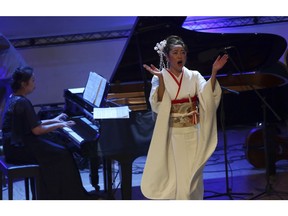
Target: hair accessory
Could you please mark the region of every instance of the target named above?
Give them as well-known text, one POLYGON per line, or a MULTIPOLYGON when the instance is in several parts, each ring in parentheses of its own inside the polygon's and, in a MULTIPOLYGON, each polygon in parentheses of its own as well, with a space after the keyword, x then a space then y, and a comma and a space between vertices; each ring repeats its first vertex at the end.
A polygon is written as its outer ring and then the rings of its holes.
POLYGON ((163 56, 165 55, 164 51, 165 45, 166 47, 167 42, 168 41, 165 40, 161 41, 159 44, 158 42, 154 48, 155 52, 156 50, 157 52, 158 53, 160 58, 159 69, 160 70, 165 67, 165 62, 164 64, 163 56))

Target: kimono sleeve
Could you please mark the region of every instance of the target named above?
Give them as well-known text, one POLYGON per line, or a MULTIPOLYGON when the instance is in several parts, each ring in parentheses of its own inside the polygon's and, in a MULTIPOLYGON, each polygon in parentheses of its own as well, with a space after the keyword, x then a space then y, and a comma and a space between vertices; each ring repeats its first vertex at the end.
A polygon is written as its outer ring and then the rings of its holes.
POLYGON ((159 78, 157 76, 153 76, 152 80, 151 81, 151 88, 149 100, 151 107, 152 111, 156 113, 158 113, 159 106, 161 102, 158 101, 158 92, 159 82, 159 78))

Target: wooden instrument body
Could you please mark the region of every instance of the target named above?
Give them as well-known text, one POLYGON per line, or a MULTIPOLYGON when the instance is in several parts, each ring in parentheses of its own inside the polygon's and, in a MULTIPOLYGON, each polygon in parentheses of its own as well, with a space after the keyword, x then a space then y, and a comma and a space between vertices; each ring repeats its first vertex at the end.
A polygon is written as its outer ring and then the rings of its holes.
POLYGON ((266 132, 266 142, 267 146, 265 147, 263 128, 259 127, 260 128, 255 128, 251 129, 247 137, 246 136, 245 150, 246 158, 250 164, 257 168, 266 168, 266 162, 272 163, 272 167, 278 161, 288 159, 288 136, 281 134, 279 130, 275 127, 267 127, 266 132), (267 148, 267 154, 266 156, 265 148, 267 148), (267 161, 267 157, 269 157, 267 161))

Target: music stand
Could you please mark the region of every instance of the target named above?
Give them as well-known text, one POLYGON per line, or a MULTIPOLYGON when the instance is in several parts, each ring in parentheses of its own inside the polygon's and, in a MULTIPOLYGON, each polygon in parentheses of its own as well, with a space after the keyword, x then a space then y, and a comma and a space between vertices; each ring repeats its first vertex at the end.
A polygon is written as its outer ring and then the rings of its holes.
MULTIPOLYGON (((215 195, 207 196, 204 197, 205 199, 210 198, 225 196, 228 196, 230 200, 233 200, 233 196, 248 195, 254 195, 251 193, 238 193, 232 192, 232 190, 229 185, 228 167, 227 148, 227 139, 225 121, 224 102, 224 94, 222 90, 221 101, 220 114, 220 118, 221 122, 223 136, 224 154, 225 173, 225 175, 226 193, 219 193, 215 195)), ((220 87, 224 90, 238 95, 239 93, 239 92, 229 89, 225 87, 220 87)))

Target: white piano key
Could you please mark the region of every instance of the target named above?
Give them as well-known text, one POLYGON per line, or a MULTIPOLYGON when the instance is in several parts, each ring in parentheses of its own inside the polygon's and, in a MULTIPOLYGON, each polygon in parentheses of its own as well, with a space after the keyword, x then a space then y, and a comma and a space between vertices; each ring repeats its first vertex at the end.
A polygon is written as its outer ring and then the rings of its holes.
POLYGON ((69 133, 69 135, 79 143, 81 143, 84 139, 71 129, 72 128, 66 127, 61 128, 67 133, 69 133))

